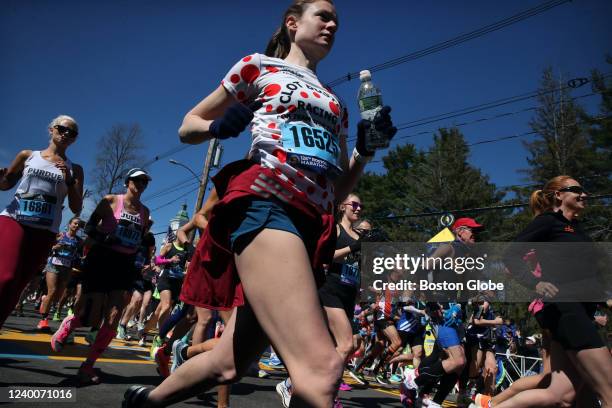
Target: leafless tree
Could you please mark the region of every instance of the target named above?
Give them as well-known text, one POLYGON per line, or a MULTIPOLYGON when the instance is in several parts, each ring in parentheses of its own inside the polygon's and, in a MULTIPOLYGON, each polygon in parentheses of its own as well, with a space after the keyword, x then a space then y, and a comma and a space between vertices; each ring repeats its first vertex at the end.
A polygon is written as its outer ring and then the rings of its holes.
POLYGON ((137 124, 126 125, 122 124, 116 124, 106 134, 100 137, 97 147, 96 162, 96 166, 93 171, 92 178, 94 186, 94 195, 97 200, 105 195, 115 193, 122 189, 124 177, 128 170, 143 162, 141 152, 143 148, 143 137, 141 127, 137 124))

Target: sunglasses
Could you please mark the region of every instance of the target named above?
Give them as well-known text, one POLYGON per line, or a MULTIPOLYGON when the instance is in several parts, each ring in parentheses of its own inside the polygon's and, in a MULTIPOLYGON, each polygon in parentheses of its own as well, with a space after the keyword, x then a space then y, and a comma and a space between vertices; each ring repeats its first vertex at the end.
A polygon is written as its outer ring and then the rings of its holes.
POLYGON ((363 210, 364 209, 364 205, 358 202, 354 201, 350 201, 350 202, 343 203, 343 205, 349 205, 351 206, 353 211, 355 211, 360 208, 361 209, 363 210))
POLYGON ((565 187, 558 190, 560 192, 569 192, 577 194, 587 194, 587 191, 581 186, 568 186, 570 187, 565 187))
POLYGON ((64 126, 60 125, 56 125, 52 128, 55 128, 60 134, 68 136, 70 138, 76 138, 78 134, 79 133, 75 130, 71 128, 64 126))
POLYGON ((128 179, 135 183, 139 183, 144 185, 148 185, 149 181, 148 179, 139 177, 134 178, 128 179))

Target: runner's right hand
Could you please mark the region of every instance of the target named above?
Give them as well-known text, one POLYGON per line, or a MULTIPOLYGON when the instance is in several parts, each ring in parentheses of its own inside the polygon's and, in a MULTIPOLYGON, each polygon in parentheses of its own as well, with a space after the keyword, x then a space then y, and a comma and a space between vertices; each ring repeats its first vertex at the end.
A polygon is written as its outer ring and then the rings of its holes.
POLYGON ((552 297, 556 296, 559 290, 556 286, 549 282, 544 282, 542 281, 537 284, 535 289, 537 293, 546 297, 552 297))
POLYGON ((231 137, 237 137, 248 125, 252 120, 254 116, 253 112, 259 109, 264 104, 260 101, 256 101, 247 106, 241 103, 236 103, 232 105, 227 109, 222 117, 214 120, 209 127, 209 131, 215 138, 224 139, 231 137))

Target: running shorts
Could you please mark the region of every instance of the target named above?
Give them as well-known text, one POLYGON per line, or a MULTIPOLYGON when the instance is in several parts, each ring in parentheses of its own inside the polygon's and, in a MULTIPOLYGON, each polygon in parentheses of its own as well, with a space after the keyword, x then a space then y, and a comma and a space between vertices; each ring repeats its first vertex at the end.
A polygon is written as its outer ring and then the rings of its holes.
POLYGON ((243 248, 254 238, 254 232, 264 227, 270 228, 267 223, 272 220, 275 226, 281 229, 294 228, 303 241, 309 256, 316 284, 319 288, 325 280, 323 265, 331 263, 335 249, 336 233, 333 214, 324 212, 298 193, 287 195, 293 188, 289 181, 278 178, 273 170, 246 160, 227 164, 213 179, 220 200, 212 209, 208 226, 199 242, 189 267, 181 292, 180 299, 187 304, 214 310, 230 310, 234 307, 244 305, 244 298, 240 280, 237 273, 234 260, 234 251, 243 248), (246 216, 254 199, 277 200, 276 195, 269 194, 264 197, 256 192, 261 189, 257 185, 262 179, 271 180, 283 191, 282 202, 276 201, 266 210, 259 207, 256 212, 267 211, 269 216, 262 227, 261 218, 253 224, 253 220, 246 216), (277 208, 282 208, 293 227, 287 223, 277 208))
MULTIPOLYGON (((355 301, 357 294, 355 287, 347 285, 341 283, 339 279, 336 275, 330 274, 332 275, 327 275, 327 278, 324 284, 319 290, 319 296, 322 305, 326 307, 343 309, 344 310, 349 321, 353 321, 355 306, 355 301)), ((354 334, 358 333, 358 329, 354 334)))
POLYGON ((55 265, 50 263, 45 266, 44 272, 58 275, 58 279, 63 280, 64 280, 68 279, 71 275, 72 268, 70 267, 63 266, 59 265, 55 265))
POLYGON ((257 197, 251 197, 245 204, 246 208, 244 213, 240 217, 240 221, 238 225, 230 235, 230 244, 231 248, 234 253, 240 254, 244 249, 255 237, 258 233, 264 229, 274 229, 289 232, 302 238, 300 234, 285 210, 278 200, 274 199, 261 199, 257 197))
POLYGON ((143 294, 148 291, 153 291, 155 287, 151 281, 143 279, 137 279, 133 284, 133 290, 143 294))
POLYGON ((603 341, 599 335, 593 320, 593 315, 595 311, 595 305, 586 303, 547 303, 542 311, 542 324, 544 328, 550 330, 553 340, 558 341, 565 349, 577 351, 604 347, 603 341))
POLYGON ((177 279, 169 277, 163 273, 159 276, 157 284, 157 288, 160 294, 167 290, 171 292, 172 301, 177 302, 181 292, 181 288, 183 283, 183 279, 179 278, 177 279))
POLYGON ((113 291, 120 290, 129 291, 138 275, 138 271, 135 265, 135 254, 125 254, 114 251, 106 247, 99 245, 94 245, 87 254, 83 263, 82 272, 83 289, 84 293, 107 293, 113 291))
POLYGON ((402 342, 402 347, 409 345, 411 348, 415 346, 422 346, 424 342, 424 327, 419 325, 415 332, 410 332, 402 331, 398 330, 398 333, 402 342))

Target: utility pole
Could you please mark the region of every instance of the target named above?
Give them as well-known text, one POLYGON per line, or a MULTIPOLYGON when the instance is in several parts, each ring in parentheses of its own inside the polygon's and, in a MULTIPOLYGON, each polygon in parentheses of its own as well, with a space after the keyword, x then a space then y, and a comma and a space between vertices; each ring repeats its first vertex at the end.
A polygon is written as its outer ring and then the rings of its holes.
POLYGON ((201 209, 208 181, 211 167, 215 152, 219 143, 218 138, 214 138, 209 141, 209 146, 206 157, 204 165, 200 179, 200 185, 198 193, 197 200, 195 204, 194 214, 198 212, 201 209))

